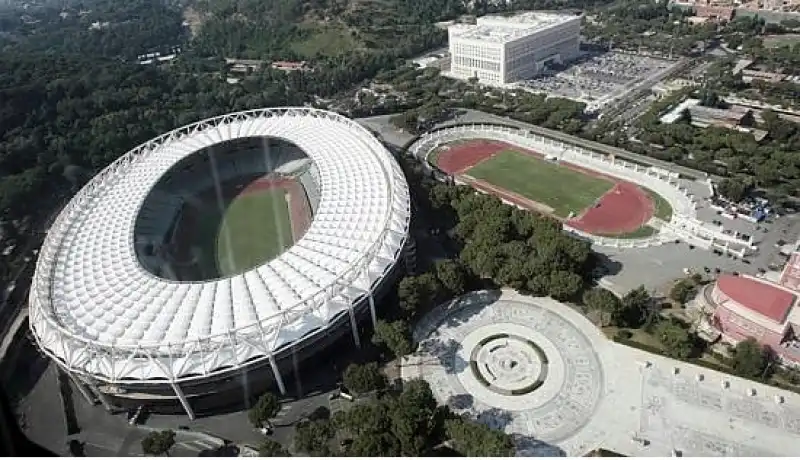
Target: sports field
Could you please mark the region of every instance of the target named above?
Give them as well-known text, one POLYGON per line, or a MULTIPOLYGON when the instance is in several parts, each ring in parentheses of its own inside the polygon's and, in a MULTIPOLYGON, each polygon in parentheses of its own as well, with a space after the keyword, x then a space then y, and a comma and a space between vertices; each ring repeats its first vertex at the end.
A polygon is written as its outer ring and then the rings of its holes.
POLYGON ((602 177, 587 175, 549 161, 540 159, 530 155, 511 150, 504 150, 466 170, 464 174, 503 188, 511 192, 550 207, 556 216, 565 218, 571 213, 577 214, 594 205, 597 200, 614 187, 615 183, 602 177))
POLYGON ((250 178, 239 179, 222 185, 219 197, 215 190, 205 191, 186 204, 176 231, 176 254, 181 262, 174 266, 179 279, 196 280, 233 276, 265 263, 281 254, 303 235, 310 225, 312 217, 304 189, 297 180, 285 178, 250 178))
POLYGON ((216 244, 217 267, 222 276, 230 276, 261 264, 277 256, 293 244, 290 216, 285 190, 280 187, 246 193, 236 197, 228 206, 220 224, 216 244))
POLYGON ((572 228, 597 235, 630 238, 647 236, 653 233, 647 226, 653 215, 668 220, 672 212, 671 207, 663 198, 632 183, 611 177, 577 164, 549 161, 542 153, 494 140, 472 139, 450 144, 439 149, 431 157, 440 170, 456 178, 459 182, 468 184, 484 192, 493 194, 520 207, 566 220, 572 228))

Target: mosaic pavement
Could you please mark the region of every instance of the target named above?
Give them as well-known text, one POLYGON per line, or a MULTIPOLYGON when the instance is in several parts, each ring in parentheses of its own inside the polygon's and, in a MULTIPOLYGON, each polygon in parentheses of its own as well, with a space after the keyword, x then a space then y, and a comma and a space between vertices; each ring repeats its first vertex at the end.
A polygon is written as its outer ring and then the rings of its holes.
POLYGON ((402 364, 403 379, 425 378, 439 401, 454 410, 514 435, 518 456, 580 456, 599 446, 631 456, 800 456, 800 396, 613 343, 604 338, 590 322, 569 307, 549 299, 525 297, 510 291, 497 292, 481 291, 440 306, 416 324, 415 337, 419 349, 402 364))

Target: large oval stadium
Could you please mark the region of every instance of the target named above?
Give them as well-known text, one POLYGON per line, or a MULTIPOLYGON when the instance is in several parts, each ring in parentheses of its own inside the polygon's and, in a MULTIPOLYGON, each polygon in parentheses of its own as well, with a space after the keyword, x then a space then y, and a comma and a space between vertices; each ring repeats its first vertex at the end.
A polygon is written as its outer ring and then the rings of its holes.
POLYGON ((399 166, 381 143, 354 121, 333 113, 309 108, 277 108, 235 113, 202 121, 164 134, 128 152, 91 180, 68 204, 51 227, 41 250, 30 294, 30 326, 38 347, 88 392, 92 392, 107 406, 147 403, 165 410, 179 408, 194 418, 195 408, 216 405, 215 396, 243 382, 273 381, 283 393, 286 363, 307 357, 349 331, 359 344, 358 320, 371 316, 375 321, 375 299, 390 285, 407 240, 410 212, 408 187, 399 166))

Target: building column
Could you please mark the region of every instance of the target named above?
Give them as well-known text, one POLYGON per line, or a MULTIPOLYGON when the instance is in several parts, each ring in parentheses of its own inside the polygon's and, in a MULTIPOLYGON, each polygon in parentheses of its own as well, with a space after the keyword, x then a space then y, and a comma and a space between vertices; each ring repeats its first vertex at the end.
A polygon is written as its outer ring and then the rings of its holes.
POLYGON ((188 400, 179 386, 175 382, 171 382, 170 384, 177 397, 180 399, 181 404, 190 420, 194 420, 195 416, 194 412, 191 407, 188 400))
POLYGON ((360 339, 357 327, 357 323, 353 309, 352 304, 348 309, 352 332, 356 346, 359 348, 361 347, 360 339))
POLYGON ((73 373, 68 370, 65 370, 66 374, 68 375, 70 379, 84 398, 92 405, 96 405, 96 401, 94 397, 92 397, 80 379, 76 377, 73 373))
POLYGON ((272 369, 274 377, 278 386, 281 395, 286 395, 286 389, 281 375, 274 356, 270 353, 269 358, 270 365, 272 369))
POLYGON ((90 388, 107 411, 111 412, 115 411, 107 396, 98 388, 94 382, 90 381, 85 381, 86 385, 90 388))
POLYGON ((369 293, 368 296, 371 318, 372 320, 373 328, 376 327, 377 323, 377 317, 375 303, 372 293, 369 293))
POLYGON ((292 347, 292 356, 293 372, 293 376, 295 383, 295 389, 298 398, 302 397, 303 393, 302 379, 300 374, 299 361, 297 355, 297 347, 295 343, 292 347))

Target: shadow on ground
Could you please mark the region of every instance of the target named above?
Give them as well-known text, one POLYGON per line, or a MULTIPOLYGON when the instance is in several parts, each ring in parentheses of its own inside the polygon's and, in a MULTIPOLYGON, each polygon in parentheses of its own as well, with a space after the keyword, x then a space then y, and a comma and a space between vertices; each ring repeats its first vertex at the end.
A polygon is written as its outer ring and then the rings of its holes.
POLYGON ((460 343, 451 338, 444 341, 435 337, 419 344, 419 351, 434 356, 438 364, 442 366, 447 374, 458 374, 466 370, 468 363, 464 360, 459 352, 462 348, 460 343))
POLYGON ((557 446, 537 439, 531 436, 527 436, 518 434, 513 434, 512 438, 517 449, 517 456, 532 457, 567 457, 568 455, 564 450, 557 446))

